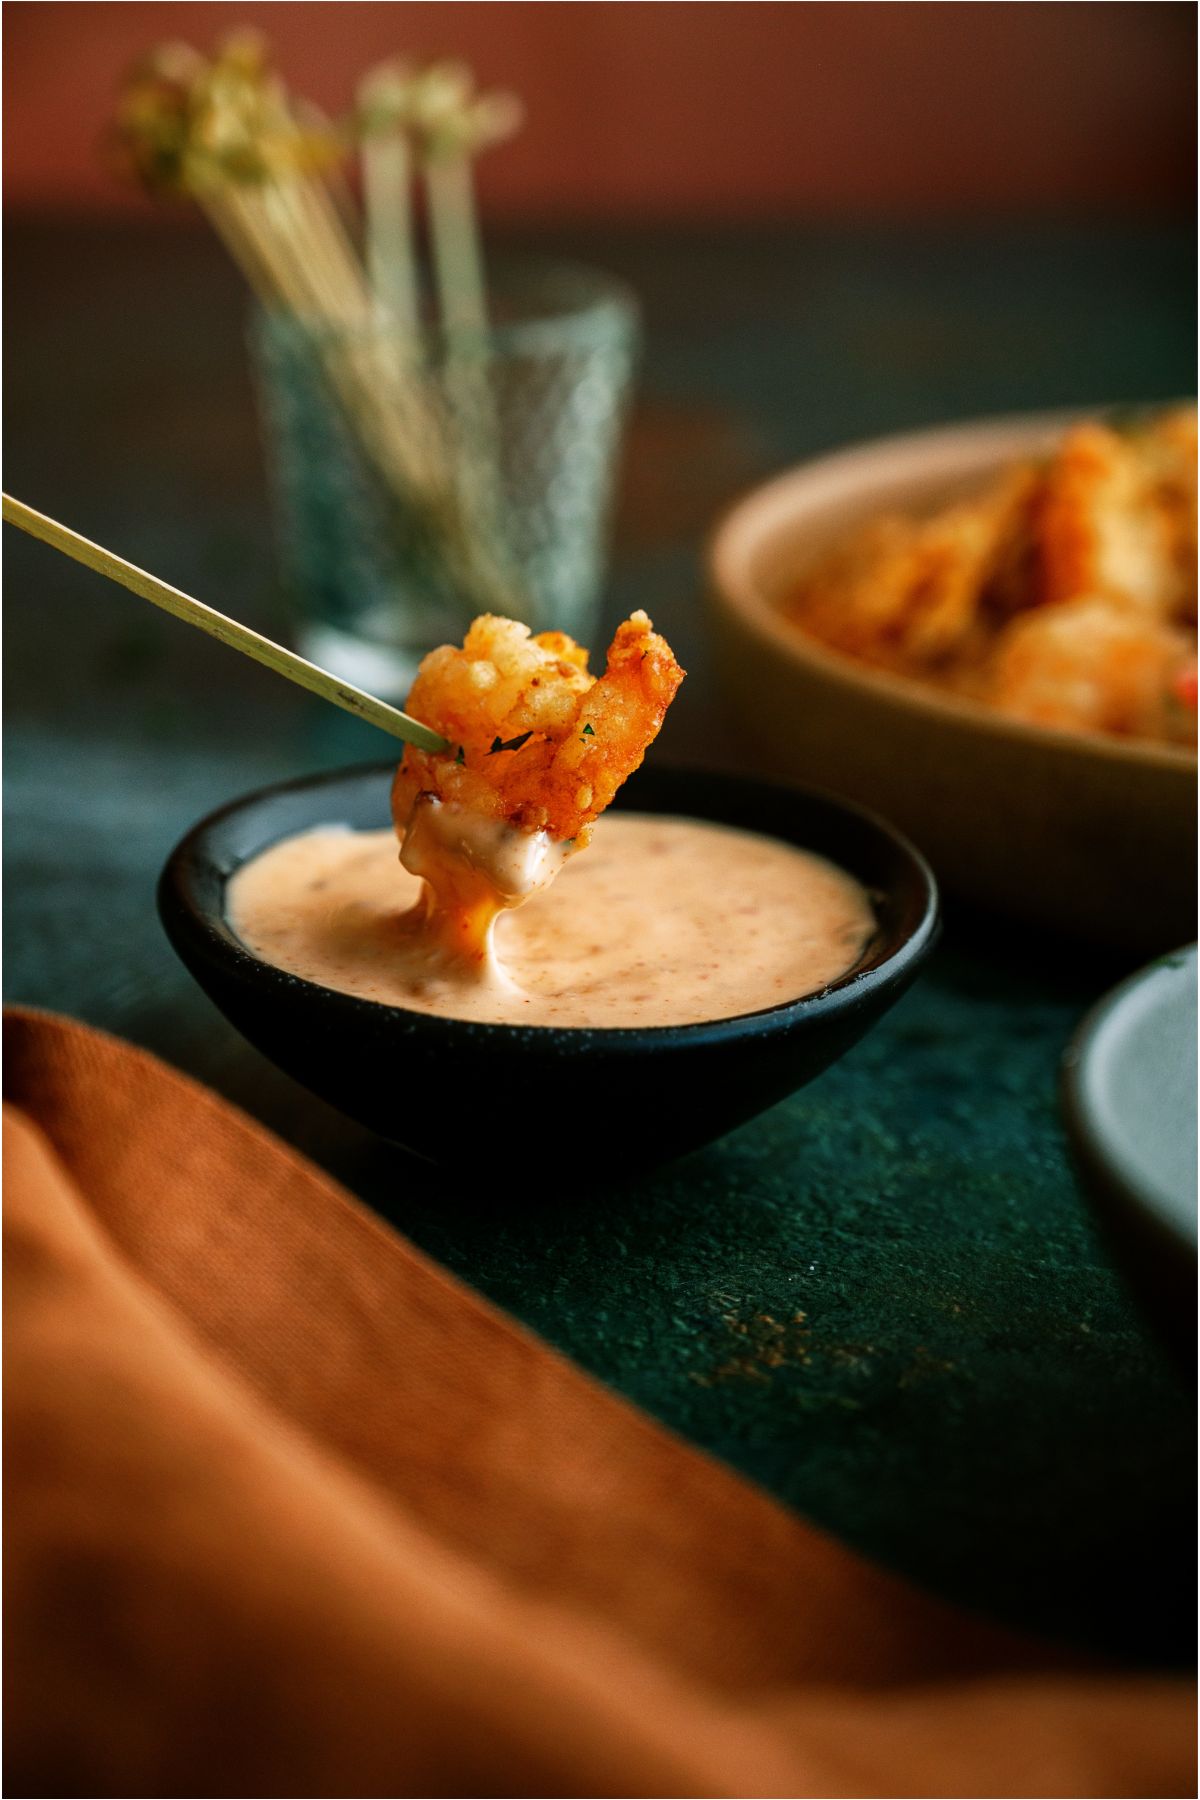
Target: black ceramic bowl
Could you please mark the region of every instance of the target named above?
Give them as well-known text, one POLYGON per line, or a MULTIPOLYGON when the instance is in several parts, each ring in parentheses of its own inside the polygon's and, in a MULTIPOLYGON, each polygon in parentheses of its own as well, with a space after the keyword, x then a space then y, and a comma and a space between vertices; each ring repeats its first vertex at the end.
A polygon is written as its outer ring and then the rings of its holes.
POLYGON ((242 946, 225 919, 225 884, 242 863, 284 837, 325 823, 375 830, 389 822, 390 764, 302 779, 241 798, 199 823, 174 850, 159 881, 159 910, 171 944, 204 990, 245 1037, 287 1073, 360 1123, 414 1152, 456 1166, 495 1160, 498 1145, 535 1142, 540 1166, 553 1169, 556 1155, 591 1173, 627 1170, 675 1156, 721 1136, 817 1076, 859 1039, 910 984, 937 938, 938 918, 934 878, 919 853, 881 821, 832 797, 753 780, 661 768, 641 770, 615 803, 642 812, 685 815, 759 831, 828 857, 857 878, 873 897, 878 929, 855 969, 818 994, 728 1020, 651 1028, 554 1028, 462 1022, 418 1013, 340 994, 263 963, 242 946))

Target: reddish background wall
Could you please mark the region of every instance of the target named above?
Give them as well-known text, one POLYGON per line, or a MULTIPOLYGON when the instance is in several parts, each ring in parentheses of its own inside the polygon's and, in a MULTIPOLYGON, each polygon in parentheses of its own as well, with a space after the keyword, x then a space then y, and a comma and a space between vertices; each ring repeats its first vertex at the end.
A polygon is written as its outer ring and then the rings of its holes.
POLYGON ((9 204, 105 207, 140 204, 105 173, 96 151, 120 72, 145 46, 166 35, 205 46, 240 22, 254 22, 269 33, 291 83, 333 110, 346 105, 357 73, 371 60, 395 52, 464 55, 486 82, 516 87, 526 99, 529 123, 521 137, 489 160, 484 190, 492 209, 518 215, 738 216, 851 210, 873 214, 977 210, 1184 210, 1191 191, 1195 13, 1191 4, 609 4, 430 4, 57 4, 13 0, 4 8, 6 192, 9 204))

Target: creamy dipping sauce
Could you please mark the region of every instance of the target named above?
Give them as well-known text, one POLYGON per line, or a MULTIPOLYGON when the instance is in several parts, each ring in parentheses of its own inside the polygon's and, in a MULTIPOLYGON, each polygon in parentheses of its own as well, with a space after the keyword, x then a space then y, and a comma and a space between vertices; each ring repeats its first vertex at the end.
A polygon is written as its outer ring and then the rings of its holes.
POLYGON ((598 819, 590 847, 566 861, 555 881, 494 922, 494 956, 472 967, 424 930, 423 883, 400 864, 392 830, 362 833, 335 826, 319 827, 276 844, 239 869, 227 888, 227 916, 238 937, 260 959, 320 985, 381 1003, 453 1018, 528 1025, 628 1027, 683 1024, 738 1016, 816 992, 854 967, 875 928, 870 901, 860 885, 830 862, 766 836, 696 820, 618 812, 598 819))

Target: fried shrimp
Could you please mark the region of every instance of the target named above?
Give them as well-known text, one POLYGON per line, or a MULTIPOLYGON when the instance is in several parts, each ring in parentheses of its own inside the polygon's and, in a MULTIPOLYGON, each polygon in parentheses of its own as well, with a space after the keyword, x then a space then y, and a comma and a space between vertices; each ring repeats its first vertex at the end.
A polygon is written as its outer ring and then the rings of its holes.
POLYGON ((1045 457, 1001 471, 985 489, 926 517, 885 516, 870 522, 823 558, 781 604, 804 630, 832 647, 875 667, 940 685, 1020 718, 1062 730, 1092 730, 1181 743, 1195 737, 1196 409, 1182 408, 1128 422, 1086 420, 1069 428, 1045 457))
POLYGON ((500 911, 519 904, 551 880, 565 857, 586 846, 593 825, 654 740, 684 674, 669 647, 641 611, 618 627, 602 677, 589 675, 586 651, 563 633, 530 634, 528 626, 489 614, 474 620, 461 649, 445 645, 425 657, 407 700, 408 711, 449 739, 450 750, 436 755, 408 746, 392 787, 392 810, 405 866, 427 883, 414 927, 460 961, 492 969, 492 927, 500 911))
POLYGON ((609 651, 606 670, 598 680, 587 672, 587 652, 563 633, 530 634, 528 626, 486 615, 473 622, 461 649, 444 646, 425 657, 407 701, 408 711, 443 734, 454 747, 437 756, 409 747, 396 776, 391 804, 398 829, 403 830, 420 795, 425 794, 527 832, 546 831, 555 841, 585 841, 591 825, 642 761, 684 676, 673 654, 642 611, 620 625, 609 651))
POLYGON ((987 697, 1008 715, 1052 727, 1165 739, 1181 734, 1172 716, 1173 686, 1189 669, 1189 645, 1183 633, 1155 619, 1146 619, 1132 603, 1123 609, 1091 595, 1039 609, 1018 618, 1002 638, 993 663, 992 686, 987 697))
POLYGON ((1040 523, 1041 604, 1057 606, 1091 595, 1110 595, 1152 617, 1171 608, 1182 585, 1184 571, 1176 565, 1168 523, 1146 453, 1146 433, 1122 433, 1090 421, 1069 432, 1046 471, 1040 523))
POLYGON ((1030 478, 1020 470, 1007 478, 985 502, 970 501, 923 520, 890 516, 874 521, 816 568, 792 606, 810 631, 830 644, 879 667, 933 674, 971 654, 984 628, 980 618, 980 593, 1000 588, 1007 571, 1007 548, 1022 533, 1030 502, 1030 478))

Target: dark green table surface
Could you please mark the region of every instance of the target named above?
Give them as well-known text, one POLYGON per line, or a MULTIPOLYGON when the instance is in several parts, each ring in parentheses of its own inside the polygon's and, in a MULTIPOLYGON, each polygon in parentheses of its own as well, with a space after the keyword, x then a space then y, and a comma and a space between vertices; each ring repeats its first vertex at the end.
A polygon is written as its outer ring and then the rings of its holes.
MULTIPOLYGON (((1060 1049, 1088 1004, 1125 970, 1119 959, 957 912, 929 973, 875 1033, 816 1084, 719 1144, 659 1174, 585 1200, 566 1167, 537 1191, 502 1196, 433 1179, 305 1094, 244 1045, 178 967, 155 921, 154 878, 173 843, 200 814, 261 782, 380 755, 383 740, 13 533, 6 532, 6 994, 112 1028, 212 1084, 322 1162, 414 1241, 608 1383, 838 1534, 948 1595, 1143 1660, 1177 1659, 1190 1637, 1191 1404, 1126 1298, 1069 1173, 1054 1093, 1060 1049)), ((539 234, 536 248, 582 255, 627 275, 646 302, 647 353, 618 524, 608 613, 646 605, 691 673, 658 755, 736 768, 740 747, 720 709, 704 642, 697 548, 727 497, 788 460, 856 436, 990 411, 1183 394, 1194 386, 1191 239, 1166 228, 1013 226, 982 229, 539 234)), ((22 223, 8 230, 6 487, 167 577, 272 632, 288 629, 276 586, 236 278, 207 237, 183 229, 22 223)))

